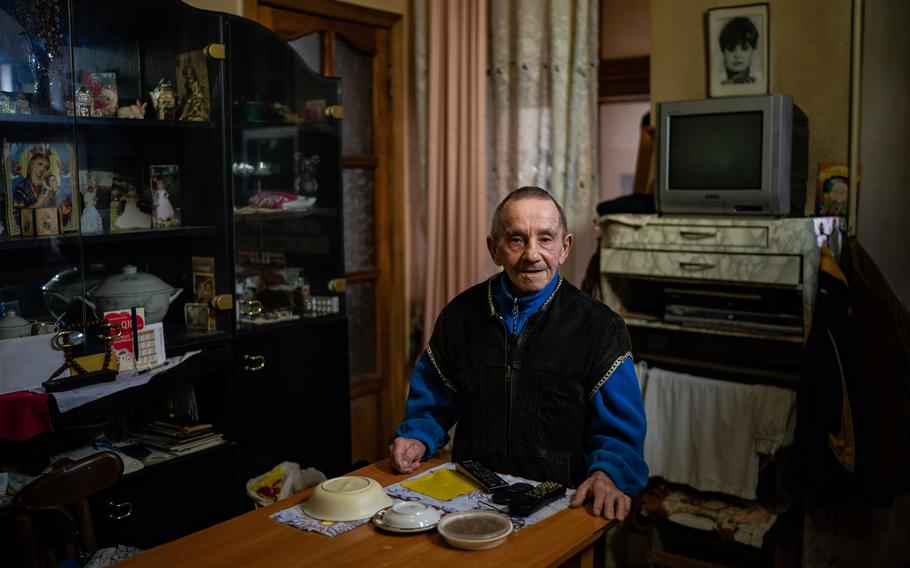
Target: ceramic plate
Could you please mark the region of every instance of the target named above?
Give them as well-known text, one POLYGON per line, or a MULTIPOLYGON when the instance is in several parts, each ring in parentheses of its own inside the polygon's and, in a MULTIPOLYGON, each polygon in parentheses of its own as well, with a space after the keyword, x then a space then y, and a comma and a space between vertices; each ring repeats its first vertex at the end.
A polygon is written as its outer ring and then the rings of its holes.
POLYGON ((384 522, 383 518, 388 509, 386 508, 380 510, 372 517, 372 521, 375 526, 383 530, 390 532, 402 534, 411 534, 429 531, 435 529, 438 523, 422 527, 410 528, 399 528, 384 522))

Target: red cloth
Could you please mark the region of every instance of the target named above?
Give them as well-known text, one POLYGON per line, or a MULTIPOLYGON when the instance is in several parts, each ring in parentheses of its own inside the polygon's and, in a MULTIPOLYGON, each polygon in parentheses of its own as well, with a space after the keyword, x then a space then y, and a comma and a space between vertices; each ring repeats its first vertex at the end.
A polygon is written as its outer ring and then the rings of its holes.
POLYGON ((48 402, 48 394, 19 391, 0 396, 0 440, 9 441, 23 441, 45 432, 53 431, 48 402))

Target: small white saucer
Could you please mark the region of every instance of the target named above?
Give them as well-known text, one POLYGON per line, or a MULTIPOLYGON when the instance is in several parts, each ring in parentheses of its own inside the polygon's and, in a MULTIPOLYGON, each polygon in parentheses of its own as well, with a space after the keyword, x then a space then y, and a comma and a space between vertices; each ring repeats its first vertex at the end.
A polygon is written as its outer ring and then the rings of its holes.
MULTIPOLYGON (((435 529, 438 523, 438 522, 427 526, 408 528, 400 528, 388 523, 383 520, 386 513, 392 507, 388 507, 378 511, 372 518, 372 521, 375 526, 385 531, 401 534, 411 534, 429 531, 435 529)), ((440 510, 441 516, 443 514, 440 510)))

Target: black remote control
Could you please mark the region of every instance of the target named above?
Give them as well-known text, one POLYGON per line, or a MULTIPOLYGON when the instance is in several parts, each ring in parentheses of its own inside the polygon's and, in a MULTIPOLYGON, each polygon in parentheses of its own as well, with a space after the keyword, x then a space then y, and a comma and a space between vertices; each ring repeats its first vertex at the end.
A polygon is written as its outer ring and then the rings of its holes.
POLYGON ((529 516, 545 505, 564 496, 566 489, 565 485, 555 482, 545 481, 526 492, 512 497, 509 504, 509 512, 514 515, 525 517, 529 516))
POLYGON ((456 463, 456 471, 482 487, 486 493, 491 493, 503 488, 508 487, 508 483, 494 472, 476 460, 465 460, 456 463))
POLYGON ((533 488, 533 484, 522 482, 518 482, 496 491, 492 495, 492 499, 493 503, 503 505, 508 505, 513 497, 524 493, 533 488))

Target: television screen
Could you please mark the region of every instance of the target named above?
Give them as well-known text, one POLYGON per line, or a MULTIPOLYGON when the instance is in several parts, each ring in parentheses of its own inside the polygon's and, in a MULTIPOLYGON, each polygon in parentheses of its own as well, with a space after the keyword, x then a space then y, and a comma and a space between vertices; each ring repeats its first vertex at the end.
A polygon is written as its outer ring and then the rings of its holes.
POLYGON ((668 190, 762 190, 762 141, 763 111, 738 112, 671 116, 669 126, 668 190))

